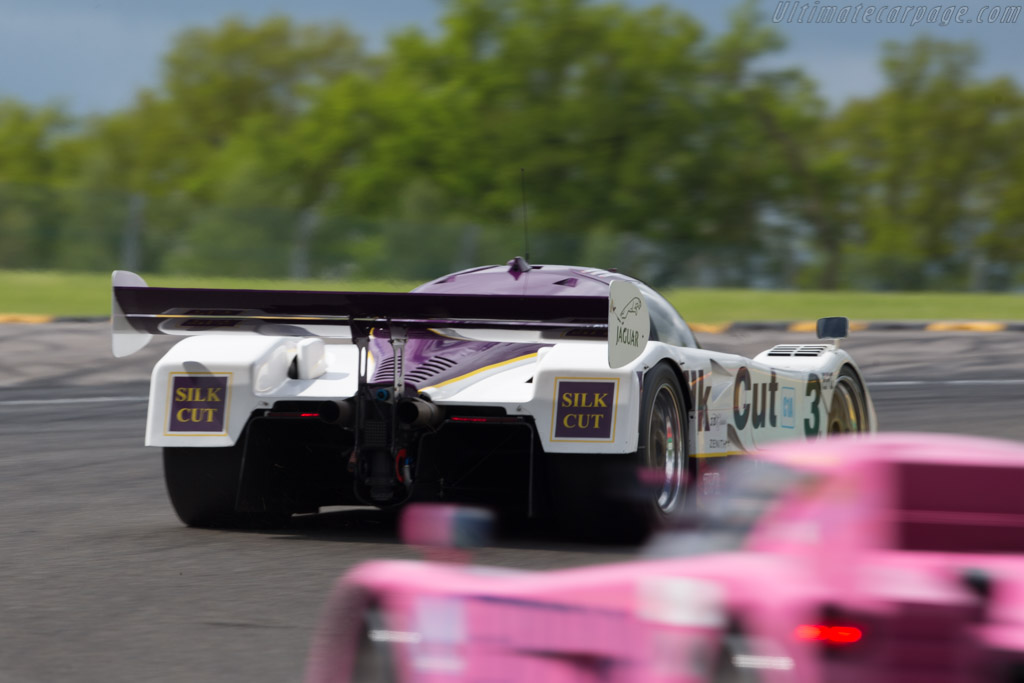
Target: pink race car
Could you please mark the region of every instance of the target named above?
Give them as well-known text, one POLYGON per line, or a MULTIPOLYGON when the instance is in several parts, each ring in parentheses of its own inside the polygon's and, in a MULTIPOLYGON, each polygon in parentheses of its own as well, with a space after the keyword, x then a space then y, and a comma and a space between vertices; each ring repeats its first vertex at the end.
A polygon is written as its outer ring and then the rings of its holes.
POLYGON ((519 572, 438 562, 374 562, 361 565, 338 582, 311 652, 306 681, 613 681, 617 682, 766 681, 1024 681, 1024 446, 992 440, 944 436, 886 434, 781 444, 735 464, 723 493, 654 538, 638 561, 551 572, 519 572))

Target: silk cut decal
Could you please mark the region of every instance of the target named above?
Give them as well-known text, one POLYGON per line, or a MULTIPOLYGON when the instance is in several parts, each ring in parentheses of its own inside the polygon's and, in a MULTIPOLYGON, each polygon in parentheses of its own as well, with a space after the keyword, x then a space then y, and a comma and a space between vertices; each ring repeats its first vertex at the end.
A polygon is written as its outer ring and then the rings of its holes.
POLYGON ((555 384, 554 416, 552 430, 552 440, 590 441, 609 441, 614 439, 616 396, 619 379, 603 379, 558 378, 555 384))
POLYGON ((168 434, 199 433, 205 435, 226 433, 230 383, 230 373, 171 373, 170 398, 168 406, 168 434))

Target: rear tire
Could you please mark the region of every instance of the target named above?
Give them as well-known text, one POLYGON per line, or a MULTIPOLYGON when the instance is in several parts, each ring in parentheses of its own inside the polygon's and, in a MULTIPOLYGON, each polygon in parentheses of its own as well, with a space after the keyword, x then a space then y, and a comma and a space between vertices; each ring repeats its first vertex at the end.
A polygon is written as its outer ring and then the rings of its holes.
POLYGON ((236 511, 236 505, 243 462, 244 441, 240 440, 236 445, 230 447, 210 448, 184 447, 165 447, 163 453, 165 480, 169 497, 173 507, 180 520, 189 527, 212 528, 230 528, 249 525, 260 522, 253 515, 236 511))
POLYGON ((559 526, 569 535, 582 540, 618 543, 639 543, 688 503, 692 464, 689 454, 686 404, 676 375, 666 364, 659 364, 644 377, 638 448, 635 453, 620 455, 596 454, 553 454, 549 456, 551 475, 550 495, 559 526))

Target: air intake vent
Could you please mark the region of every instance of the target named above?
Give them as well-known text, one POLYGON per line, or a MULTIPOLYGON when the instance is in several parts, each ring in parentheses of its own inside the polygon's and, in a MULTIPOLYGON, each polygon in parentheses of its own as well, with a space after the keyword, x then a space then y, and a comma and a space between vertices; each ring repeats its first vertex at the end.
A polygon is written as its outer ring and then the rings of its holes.
POLYGON ((457 362, 441 357, 436 357, 420 366, 413 371, 406 374, 406 379, 411 382, 416 383, 422 382, 438 374, 455 366, 457 362))
MULTIPOLYGON (((441 357, 435 357, 405 375, 406 380, 413 383, 420 383, 434 376, 455 366, 457 362, 441 357)), ((395 364, 394 357, 388 357, 378 364, 373 375, 372 382, 390 382, 394 376, 395 364)))
POLYGON ((829 347, 826 345, 777 345, 768 351, 767 355, 775 357, 817 357, 822 355, 829 347))
POLYGON ((395 362, 394 357, 389 357, 382 360, 376 367, 372 380, 372 382, 386 382, 391 380, 394 376, 394 370, 395 362))

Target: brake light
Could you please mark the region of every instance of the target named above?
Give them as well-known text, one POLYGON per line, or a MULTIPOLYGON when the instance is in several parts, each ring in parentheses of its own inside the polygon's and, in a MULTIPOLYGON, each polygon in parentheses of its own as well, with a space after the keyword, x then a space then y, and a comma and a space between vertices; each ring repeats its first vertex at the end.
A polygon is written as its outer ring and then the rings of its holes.
POLYGON ((838 644, 850 644, 855 643, 861 640, 863 634, 861 629, 853 626, 834 626, 829 628, 828 641, 838 644))
POLYGON ((794 631, 794 636, 800 640, 823 641, 831 644, 842 645, 859 642, 863 636, 863 632, 859 627, 844 625, 827 625, 805 624, 797 627, 794 631))

